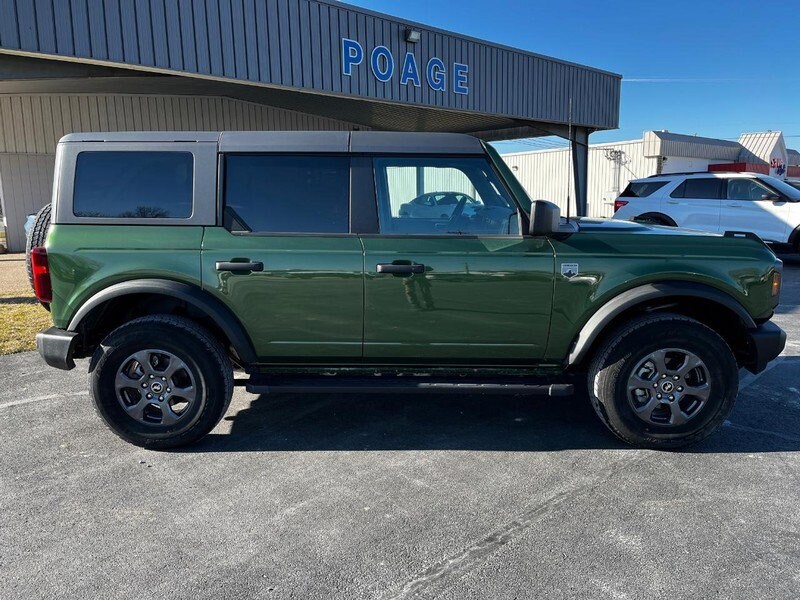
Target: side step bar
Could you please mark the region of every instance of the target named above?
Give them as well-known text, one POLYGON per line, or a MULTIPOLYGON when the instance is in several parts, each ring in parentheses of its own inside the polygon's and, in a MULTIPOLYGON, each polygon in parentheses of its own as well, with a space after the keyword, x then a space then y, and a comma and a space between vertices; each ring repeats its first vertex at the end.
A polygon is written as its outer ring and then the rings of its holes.
POLYGON ((244 382, 246 391, 255 394, 282 393, 379 393, 390 394, 451 393, 464 394, 475 393, 544 395, 553 397, 573 395, 575 387, 571 384, 526 382, 520 378, 511 378, 469 381, 450 380, 423 376, 371 376, 363 377, 341 376, 309 376, 299 377, 255 376, 244 382))

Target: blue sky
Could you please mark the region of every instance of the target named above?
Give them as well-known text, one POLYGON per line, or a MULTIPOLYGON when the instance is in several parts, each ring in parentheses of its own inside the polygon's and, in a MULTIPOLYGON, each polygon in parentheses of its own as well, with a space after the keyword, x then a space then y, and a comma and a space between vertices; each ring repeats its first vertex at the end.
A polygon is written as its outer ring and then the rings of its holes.
MULTIPOLYGON (((791 2, 769 2, 762 0, 577 1, 569 2, 526 0, 394 0, 350 0, 349 3, 487 40, 623 74, 620 129, 591 135, 592 142, 639 138, 644 130, 667 129, 674 132, 732 139, 746 131, 783 130, 789 147, 800 147, 800 14, 793 9, 791 2)), ((501 144, 501 151, 530 149, 516 144, 501 144)))

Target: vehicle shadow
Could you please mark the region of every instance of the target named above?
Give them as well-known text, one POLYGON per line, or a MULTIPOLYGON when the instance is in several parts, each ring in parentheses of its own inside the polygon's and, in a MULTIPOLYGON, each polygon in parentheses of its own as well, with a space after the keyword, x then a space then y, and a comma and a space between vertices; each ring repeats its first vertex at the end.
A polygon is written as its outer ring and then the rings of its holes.
MULTIPOLYGON (((613 437, 598 420, 583 392, 567 398, 550 398, 538 396, 468 395, 427 394, 423 395, 331 394, 280 394, 259 396, 246 408, 226 418, 231 424, 230 433, 213 433, 184 452, 347 451, 460 450, 467 451, 536 452, 575 449, 627 449, 631 448, 613 437)), ((708 439, 684 452, 712 453, 784 452, 800 450, 800 404, 797 389, 800 357, 787 357, 778 365, 743 390, 729 422, 708 439), (784 398, 774 396, 778 387, 786 393, 784 398), (771 398, 765 403, 765 389, 770 389, 771 398)))

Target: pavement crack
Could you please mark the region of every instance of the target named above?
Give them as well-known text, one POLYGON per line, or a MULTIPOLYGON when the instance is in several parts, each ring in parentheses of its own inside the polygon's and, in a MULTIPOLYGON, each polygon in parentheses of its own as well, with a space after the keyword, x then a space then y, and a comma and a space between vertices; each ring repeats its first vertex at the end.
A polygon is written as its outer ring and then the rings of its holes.
POLYGON ((466 573, 510 541, 523 534, 526 530, 562 504, 591 492, 615 476, 622 470, 643 459, 642 455, 638 455, 633 458, 623 459, 603 475, 596 477, 592 481, 554 495, 520 514, 515 518, 499 527, 460 552, 450 555, 410 578, 396 594, 385 596, 385 600, 398 600, 419 597, 446 579, 466 573))

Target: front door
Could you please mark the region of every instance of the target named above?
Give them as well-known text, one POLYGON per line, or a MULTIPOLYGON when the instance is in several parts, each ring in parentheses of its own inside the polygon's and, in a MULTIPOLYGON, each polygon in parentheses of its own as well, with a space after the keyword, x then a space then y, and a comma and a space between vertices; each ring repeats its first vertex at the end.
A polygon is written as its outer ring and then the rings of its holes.
POLYGON ((733 178, 728 180, 727 187, 727 197, 723 204, 721 220, 721 231, 748 231, 756 234, 764 240, 774 242, 786 242, 788 235, 787 229, 790 218, 791 203, 785 199, 777 200, 768 200, 763 197, 775 197, 777 193, 753 179, 733 178))
POLYGON ((349 158, 335 155, 286 155, 261 153, 225 155, 223 197, 225 227, 207 228, 204 235, 202 255, 204 287, 229 306, 245 327, 253 342, 259 361, 272 363, 360 361, 362 352, 363 305, 363 256, 359 237, 349 233, 349 158))
POLYGON ((365 253, 365 294, 364 357, 373 362, 444 364, 530 364, 543 357, 549 330, 553 291, 554 255, 549 240, 522 237, 517 206, 485 157, 374 157, 373 162, 377 196, 380 234, 361 236, 365 253), (445 192, 459 197, 457 205, 445 215, 401 210, 416 198, 434 192, 445 192))

